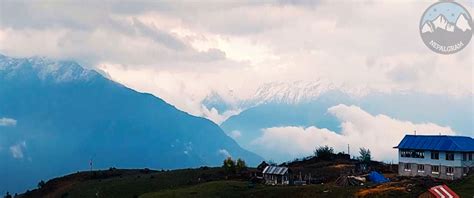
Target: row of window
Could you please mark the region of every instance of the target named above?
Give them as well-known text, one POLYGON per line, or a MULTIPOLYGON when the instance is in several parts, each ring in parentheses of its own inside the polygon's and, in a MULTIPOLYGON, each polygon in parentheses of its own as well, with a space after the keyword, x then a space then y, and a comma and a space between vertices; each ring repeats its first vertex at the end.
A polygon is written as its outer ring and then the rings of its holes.
POLYGON ((463 157, 462 160, 465 161, 469 160, 469 161, 473 160, 474 156, 474 153, 463 153, 463 157))
MULTIPOLYGON (((440 172, 440 166, 431 166, 431 170, 432 174, 439 174, 440 172)), ((454 168, 452 167, 445 167, 445 171, 447 175, 453 175, 454 173, 454 168)), ((417 164, 417 171, 420 172, 424 172, 425 170, 425 168, 423 164, 417 164)), ((404 170, 407 171, 411 171, 411 164, 404 164, 404 170)))
POLYGON ((404 150, 399 151, 401 152, 401 157, 418 158, 424 158, 424 152, 422 151, 418 151, 404 150))
MULTIPOLYGON (((401 150, 400 153, 401 153, 401 157, 414 158, 424 158, 424 151, 408 150, 401 150)), ((474 153, 463 153, 462 158, 463 161, 469 161, 473 160, 474 157, 474 153)), ((445 152, 445 160, 452 161, 454 160, 454 153, 450 152, 445 152)), ((431 154, 431 159, 438 160, 440 156, 439 152, 435 151, 432 151, 431 154)))

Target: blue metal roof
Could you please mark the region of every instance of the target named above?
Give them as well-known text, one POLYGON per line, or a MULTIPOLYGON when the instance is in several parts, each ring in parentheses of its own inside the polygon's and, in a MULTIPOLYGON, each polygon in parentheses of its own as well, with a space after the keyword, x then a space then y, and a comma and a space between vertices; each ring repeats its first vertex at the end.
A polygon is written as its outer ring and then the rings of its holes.
POLYGON ((474 139, 470 137, 460 136, 435 135, 434 135, 406 135, 399 144, 399 145, 393 148, 404 149, 426 150, 445 151, 470 152, 474 152, 474 139))

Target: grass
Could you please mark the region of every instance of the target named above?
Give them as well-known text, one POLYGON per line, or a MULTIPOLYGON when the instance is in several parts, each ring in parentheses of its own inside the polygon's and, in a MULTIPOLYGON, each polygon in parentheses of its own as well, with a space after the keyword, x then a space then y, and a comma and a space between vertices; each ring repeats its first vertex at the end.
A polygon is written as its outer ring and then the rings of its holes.
POLYGON ((97 195, 100 197, 128 198, 137 197, 142 194, 149 192, 153 192, 162 190, 194 185, 198 183, 199 179, 204 180, 216 180, 223 179, 218 177, 222 170, 219 168, 210 168, 205 170, 197 169, 187 169, 161 172, 141 173, 137 171, 133 173, 122 174, 118 176, 102 179, 95 179, 82 181, 72 184, 67 187, 48 194, 48 197, 97 197, 97 195))
MULTIPOLYGON (((153 171, 146 173, 139 170, 127 170, 97 171, 97 178, 91 179, 91 173, 86 172, 75 174, 62 178, 58 178, 56 184, 48 182, 48 185, 55 186, 54 190, 48 191, 46 189, 32 191, 30 195, 25 197, 101 197, 128 198, 139 197, 143 198, 164 197, 272 197, 353 197, 357 195, 367 195, 370 197, 412 197, 427 190, 422 187, 418 187, 410 192, 404 190, 399 186, 404 186, 400 182, 393 185, 386 184, 375 186, 367 184, 369 186, 357 186, 339 187, 331 183, 300 186, 269 186, 258 184, 251 189, 246 180, 232 179, 226 180, 224 170, 220 168, 207 168, 205 169, 188 169, 160 172, 153 171)), ((462 197, 474 197, 474 174, 462 180, 447 183, 449 187, 462 197)), ((404 183, 418 184, 423 181, 415 179, 404 183)))
POLYGON ((474 175, 470 175, 470 176, 462 180, 456 181, 450 184, 448 184, 449 187, 461 197, 474 197, 474 175))
POLYGON ((257 185, 250 189, 247 182, 241 181, 213 181, 188 187, 165 190, 157 192, 149 193, 140 196, 140 198, 176 197, 193 197, 197 198, 218 197, 230 197, 228 198, 239 197, 299 197, 303 198, 308 197, 352 197, 359 187, 347 187, 343 188, 334 186, 331 184, 309 185, 305 186, 271 186, 257 185))

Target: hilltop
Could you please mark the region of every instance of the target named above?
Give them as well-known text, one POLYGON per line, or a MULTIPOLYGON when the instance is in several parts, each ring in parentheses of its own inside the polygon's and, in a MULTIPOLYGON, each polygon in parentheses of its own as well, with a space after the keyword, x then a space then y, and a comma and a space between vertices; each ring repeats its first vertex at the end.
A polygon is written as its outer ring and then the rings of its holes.
POLYGON ((329 160, 321 160, 315 156, 284 164, 294 171, 305 170, 312 172, 314 177, 319 179, 314 184, 301 186, 269 186, 256 182, 255 184, 248 182, 258 170, 254 168, 250 168, 246 171, 239 174, 228 174, 223 168, 217 167, 212 168, 204 167, 193 169, 182 169, 173 171, 141 169, 115 169, 80 172, 51 180, 45 183, 42 188, 29 191, 19 196, 23 198, 32 197, 126 197, 140 197, 144 198, 157 197, 312 197, 316 196, 321 197, 414 197, 426 191, 430 186, 446 183, 462 197, 471 196, 474 192, 471 187, 474 183, 474 176, 458 181, 442 181, 424 177, 409 178, 397 177, 391 170, 397 165, 389 165, 374 161, 370 162, 368 168, 372 170, 378 170, 391 179, 391 182, 379 185, 368 182, 358 186, 338 186, 335 181, 337 177, 356 171, 358 160, 337 158, 329 160))

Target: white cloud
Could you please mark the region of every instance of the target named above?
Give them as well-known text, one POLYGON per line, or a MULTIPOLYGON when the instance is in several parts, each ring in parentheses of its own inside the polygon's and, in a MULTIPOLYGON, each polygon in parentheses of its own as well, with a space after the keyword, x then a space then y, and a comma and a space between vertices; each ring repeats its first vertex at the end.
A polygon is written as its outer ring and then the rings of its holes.
MULTIPOLYGON (((201 113, 196 116, 199 116, 204 117, 210 120, 219 125, 230 117, 234 115, 238 115, 241 111, 242 110, 229 110, 222 113, 218 112, 219 111, 214 108, 211 108, 210 110, 203 105, 201 105, 202 109, 201 113)), ((187 107, 182 107, 185 108, 187 107)))
POLYGON ((232 155, 225 149, 221 149, 217 152, 221 155, 222 155, 227 158, 228 157, 232 157, 232 155))
POLYGON ((14 126, 18 123, 17 122, 15 119, 10 118, 0 118, 0 126, 14 126))
POLYGON ((326 145, 334 147, 337 152, 347 152, 347 145, 349 144, 351 148, 351 155, 358 155, 358 149, 362 147, 369 148, 372 152, 373 157, 378 160, 393 161, 397 161, 396 149, 393 149, 406 134, 412 134, 416 130, 418 135, 425 134, 436 134, 441 133, 447 135, 456 134, 453 130, 448 127, 444 127, 431 123, 415 123, 394 119, 384 115, 371 115, 360 108, 356 106, 348 106, 341 104, 328 109, 329 113, 337 117, 341 122, 342 129, 340 133, 333 132, 327 129, 321 129, 314 127, 305 128, 292 126, 268 128, 263 130, 263 135, 252 142, 261 152, 265 152, 269 159, 283 159, 279 156, 283 155, 289 157, 285 160, 291 160, 296 157, 311 155, 316 147, 326 145))
POLYGON ((237 130, 234 130, 228 133, 228 135, 234 139, 238 138, 242 136, 241 132, 237 130))
POLYGON ((13 158, 18 159, 23 159, 24 157, 24 151, 26 148, 26 143, 27 142, 23 141, 19 143, 14 145, 10 146, 10 151, 12 155, 13 158))

